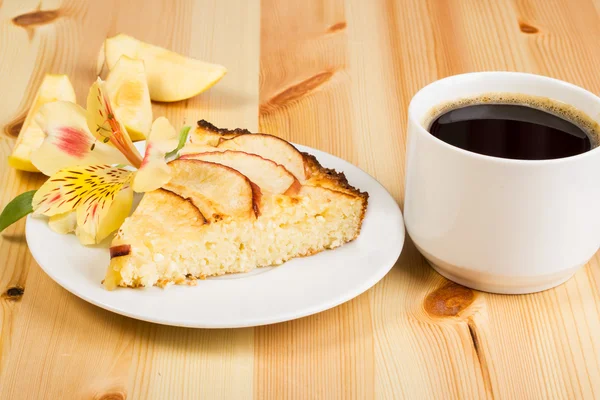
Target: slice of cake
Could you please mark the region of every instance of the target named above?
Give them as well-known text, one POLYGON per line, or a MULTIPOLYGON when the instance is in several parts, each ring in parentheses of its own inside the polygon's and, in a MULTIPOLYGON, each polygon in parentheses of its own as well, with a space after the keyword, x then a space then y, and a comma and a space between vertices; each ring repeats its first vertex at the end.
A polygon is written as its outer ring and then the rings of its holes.
POLYGON ((356 238, 359 234, 369 195, 350 186, 343 173, 322 167, 313 156, 300 152, 289 143, 275 136, 263 134, 252 134, 247 131, 218 129, 204 121, 200 121, 181 157, 169 163, 173 173, 171 181, 161 189, 146 193, 134 213, 123 223, 111 245, 111 259, 104 283, 108 290, 116 287, 165 286, 171 284, 189 284, 206 277, 248 271, 258 267, 278 265, 294 257, 308 256, 324 250, 338 247, 356 238))

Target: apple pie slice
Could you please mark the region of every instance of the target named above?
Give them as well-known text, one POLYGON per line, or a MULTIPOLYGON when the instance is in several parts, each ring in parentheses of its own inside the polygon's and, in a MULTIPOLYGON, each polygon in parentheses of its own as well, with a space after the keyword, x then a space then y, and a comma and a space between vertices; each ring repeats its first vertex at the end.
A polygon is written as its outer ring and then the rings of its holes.
POLYGON ((283 139, 268 134, 254 134, 238 129, 233 131, 218 129, 204 121, 200 121, 181 157, 169 164, 173 173, 171 181, 161 189, 146 193, 134 213, 123 223, 111 245, 111 259, 104 283, 107 290, 117 287, 166 286, 170 284, 192 284, 197 279, 230 273, 246 272, 258 267, 279 265, 294 257, 308 256, 327 249, 333 249, 353 240, 359 235, 367 204, 368 194, 351 187, 343 174, 322 167, 312 155, 302 153, 283 139))

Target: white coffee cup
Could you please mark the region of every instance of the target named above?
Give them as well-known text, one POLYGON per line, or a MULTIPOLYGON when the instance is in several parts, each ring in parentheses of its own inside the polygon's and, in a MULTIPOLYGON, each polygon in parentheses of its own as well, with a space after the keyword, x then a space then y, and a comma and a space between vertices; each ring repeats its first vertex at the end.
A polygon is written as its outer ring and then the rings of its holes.
POLYGON ((436 271, 452 281, 482 291, 511 294, 529 293, 547 289, 565 282, 594 255, 600 245, 600 146, 576 156, 549 160, 520 160, 497 158, 470 152, 443 142, 428 132, 427 120, 433 108, 447 102, 488 93, 514 93, 546 97, 574 106, 596 121, 600 121, 600 98, 581 88, 565 82, 532 74, 505 72, 482 72, 453 76, 434 82, 420 90, 413 98, 409 107, 406 169, 405 220, 407 230, 417 247, 436 271))

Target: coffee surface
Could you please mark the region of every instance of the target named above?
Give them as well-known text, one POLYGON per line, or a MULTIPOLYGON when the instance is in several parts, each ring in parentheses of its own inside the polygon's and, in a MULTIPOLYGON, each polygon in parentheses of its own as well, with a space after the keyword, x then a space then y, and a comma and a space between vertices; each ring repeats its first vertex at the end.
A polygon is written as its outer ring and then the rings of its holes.
POLYGON ((532 160, 557 159, 581 154, 595 147, 597 142, 592 128, 595 123, 590 120, 585 120, 586 116, 578 114, 570 107, 560 103, 552 104, 547 98, 545 105, 537 99, 529 104, 518 104, 517 97, 513 100, 504 96, 503 100, 510 104, 493 104, 488 97, 484 103, 477 104, 475 100, 458 102, 453 108, 452 104, 445 106, 446 110, 434 119, 429 129, 431 134, 449 144, 466 150, 485 155, 509 159, 532 160), (573 119, 581 122, 582 126, 554 114, 550 110, 565 116, 577 115, 573 119), (548 111, 537 108, 534 105, 539 105, 548 111))

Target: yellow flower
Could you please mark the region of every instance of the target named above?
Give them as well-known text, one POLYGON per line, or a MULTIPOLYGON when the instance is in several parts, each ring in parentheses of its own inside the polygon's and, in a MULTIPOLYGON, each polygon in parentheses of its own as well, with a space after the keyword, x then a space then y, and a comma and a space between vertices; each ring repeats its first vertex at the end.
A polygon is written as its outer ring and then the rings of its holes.
POLYGON ((45 133, 46 137, 42 145, 32 153, 32 163, 43 173, 49 176, 63 168, 78 165, 111 164, 128 164, 136 168, 141 165, 142 157, 133 145, 125 128, 116 118, 104 89, 104 82, 99 78, 90 89, 87 100, 87 111, 76 104, 70 102, 60 101, 44 104, 40 109, 36 117, 36 121, 45 133))
MULTIPOLYGON (((113 231, 112 227, 118 228, 129 213, 133 198, 133 192, 131 186, 133 171, 106 165, 71 166, 60 170, 46 181, 33 197, 32 206, 34 214, 57 218, 67 221, 65 213, 76 213, 76 225, 72 227, 83 244, 92 244, 100 242, 113 231)), ((50 226, 55 227, 51 222, 50 226)))
POLYGON ((174 157, 179 149, 185 144, 189 127, 183 128, 178 141, 178 134, 165 117, 155 119, 148 137, 143 159, 130 139, 125 127, 116 117, 104 88, 104 82, 99 78, 90 89, 87 101, 87 111, 75 104, 67 102, 48 103, 40 109, 37 121, 47 135, 41 147, 32 154, 32 162, 41 171, 50 177, 34 195, 32 203, 33 213, 50 217, 50 227, 62 233, 74 231, 84 245, 98 243, 119 227, 129 214, 133 198, 133 191, 140 192, 155 190, 167 183, 172 178, 165 156, 174 157), (76 213, 76 219, 70 216, 76 213))

